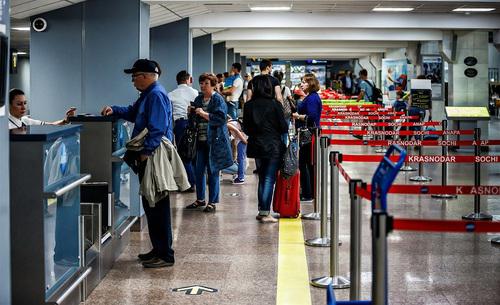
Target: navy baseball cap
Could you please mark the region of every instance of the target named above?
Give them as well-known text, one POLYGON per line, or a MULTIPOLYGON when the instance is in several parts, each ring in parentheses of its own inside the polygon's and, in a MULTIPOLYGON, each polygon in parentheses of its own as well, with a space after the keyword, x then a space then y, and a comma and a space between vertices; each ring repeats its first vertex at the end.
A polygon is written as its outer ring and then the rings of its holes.
POLYGON ((124 69, 125 74, 130 74, 138 72, 155 73, 156 73, 161 76, 161 70, 157 62, 152 60, 144 59, 138 59, 133 65, 133 67, 129 69, 124 69))

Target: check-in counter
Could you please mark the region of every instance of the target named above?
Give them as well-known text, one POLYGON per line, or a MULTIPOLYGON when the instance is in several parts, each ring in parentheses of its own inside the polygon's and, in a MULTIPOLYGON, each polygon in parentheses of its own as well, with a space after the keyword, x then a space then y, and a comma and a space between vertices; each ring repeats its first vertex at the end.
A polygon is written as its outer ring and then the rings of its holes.
MULTIPOLYGON (((100 207, 100 226, 101 234, 100 255, 100 273, 102 279, 111 268, 114 262, 129 243, 130 235, 130 229, 141 216, 138 178, 121 159, 125 152, 125 144, 129 140, 132 128, 130 123, 110 117, 87 115, 81 115, 70 118, 72 123, 82 125, 81 140, 81 162, 82 170, 93 174, 89 184, 84 186, 82 190, 82 197, 95 196, 87 192, 95 192, 99 187, 91 184, 106 183, 107 187, 107 201, 102 203, 100 207)), ((90 203, 91 200, 82 200, 82 202, 90 203)), ((98 200, 92 200, 94 204, 98 200)), ((86 207, 87 212, 90 207, 86 207)))
POLYGON ((81 174, 80 161, 80 125, 71 126, 30 126, 24 129, 12 130, 10 136, 10 188, 12 300, 12 304, 79 304, 81 284, 92 270, 84 266, 82 260, 82 243, 80 221, 80 186, 91 178, 89 174, 81 174))

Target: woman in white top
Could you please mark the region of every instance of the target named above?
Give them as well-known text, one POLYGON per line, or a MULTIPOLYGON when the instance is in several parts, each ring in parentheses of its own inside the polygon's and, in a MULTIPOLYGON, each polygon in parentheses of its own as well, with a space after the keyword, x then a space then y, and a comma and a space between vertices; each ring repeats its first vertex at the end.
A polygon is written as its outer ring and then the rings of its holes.
POLYGON ((25 126, 32 125, 63 125, 68 123, 68 117, 75 116, 76 108, 72 107, 66 113, 65 119, 60 120, 52 122, 40 121, 26 116, 27 106, 27 101, 25 95, 23 91, 19 89, 11 89, 9 92, 9 129, 21 128, 25 126))

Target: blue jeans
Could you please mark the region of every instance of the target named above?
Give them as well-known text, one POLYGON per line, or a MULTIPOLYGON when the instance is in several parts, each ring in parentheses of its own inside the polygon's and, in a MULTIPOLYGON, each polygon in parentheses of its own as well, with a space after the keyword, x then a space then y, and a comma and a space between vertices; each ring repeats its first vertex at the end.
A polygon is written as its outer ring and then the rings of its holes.
MULTIPOLYGON (((188 125, 188 120, 184 119, 179 119, 175 121, 174 126, 175 143, 178 148, 181 139, 188 125)), ((184 161, 183 159, 183 164, 187 174, 190 185, 193 186, 195 185, 195 177, 192 163, 194 162, 188 161, 184 161)))
POLYGON ((197 200, 201 201, 205 201, 206 175, 208 175, 209 201, 207 202, 214 204, 219 202, 220 183, 219 178, 219 171, 213 173, 209 164, 209 145, 205 142, 198 142, 196 158, 195 173, 197 177, 196 182, 196 190, 197 200))
POLYGON ((270 209, 273 196, 275 182, 276 182, 277 171, 278 171, 281 161, 280 159, 255 159, 260 161, 259 169, 258 198, 258 207, 260 215, 267 215, 270 213, 270 209))
POLYGON ((238 113, 237 115, 238 106, 238 102, 227 102, 227 114, 233 119, 238 119, 238 113))
POLYGON ((238 172, 238 178, 239 180, 243 180, 245 179, 246 159, 246 151, 247 145, 240 141, 237 146, 237 152, 238 172))

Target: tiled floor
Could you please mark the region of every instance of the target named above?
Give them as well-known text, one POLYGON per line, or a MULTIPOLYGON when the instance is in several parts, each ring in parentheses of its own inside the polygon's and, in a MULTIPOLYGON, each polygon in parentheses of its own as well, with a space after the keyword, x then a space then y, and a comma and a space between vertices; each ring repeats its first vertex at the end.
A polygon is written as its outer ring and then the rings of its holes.
MULTIPOLYGON (((171 196, 176 256, 176 263, 174 267, 157 270, 144 270, 136 260, 137 253, 149 250, 148 236, 146 232, 132 234, 132 241, 108 275, 90 296, 86 304, 132 304, 136 305, 183 304, 230 304, 234 305, 255 304, 263 305, 276 304, 276 286, 278 242, 278 224, 259 224, 255 219, 257 207, 256 200, 256 176, 249 175, 244 185, 234 186, 224 181, 221 190, 221 203, 215 214, 206 214, 199 211, 187 211, 182 208, 194 199, 194 195, 175 194, 171 196), (173 288, 187 286, 197 284, 219 289, 217 293, 205 293, 200 296, 188 296, 181 292, 172 292, 173 288), (229 193, 239 193, 239 197, 230 197, 229 193)), ((391 304, 500 304, 500 247, 493 247, 488 240, 491 236, 486 235, 392 232, 389 238, 389 295, 391 304)), ((459 219, 462 215, 472 211, 472 196, 462 196, 457 200, 444 201, 431 199, 429 195, 390 195, 389 212, 397 217, 459 219)), ((340 249, 340 275, 349 275, 349 198, 347 184, 340 177, 340 237, 343 243, 340 249)), ((364 299, 370 298, 371 284, 371 238, 369 226, 370 208, 368 202, 363 203, 362 295, 364 299)), ((306 248, 310 278, 328 274, 329 248, 306 248)), ((450 184, 471 184, 473 180, 473 169, 472 165, 454 164, 450 166, 450 184)), ((351 177, 369 180, 377 164, 344 163, 351 177)), ((483 185, 500 185, 500 169, 498 164, 490 165, 484 163, 482 173, 483 185)), ((482 199, 482 209, 496 215, 500 215, 500 197, 489 196, 482 199)), ((319 221, 303 221, 305 238, 316 237, 319 232, 319 221)), ((440 165, 430 164, 425 166, 425 173, 435 179, 430 184, 440 184, 440 165)), ((314 305, 325 304, 325 290, 310 287, 314 305)), ((333 147, 347 153, 372 154, 373 149, 368 147, 333 147)), ((495 121, 490 126, 490 138, 500 139, 500 121, 495 121)), ((409 183, 408 178, 416 173, 400 173, 396 183, 409 183)), ((348 289, 336 291, 338 299, 348 299, 348 289)), ((439 148, 426 148, 429 154, 439 153, 439 148)), ((312 204, 303 205, 303 212, 311 211, 312 204)), ((500 149, 496 148, 489 154, 497 154, 500 149)))

